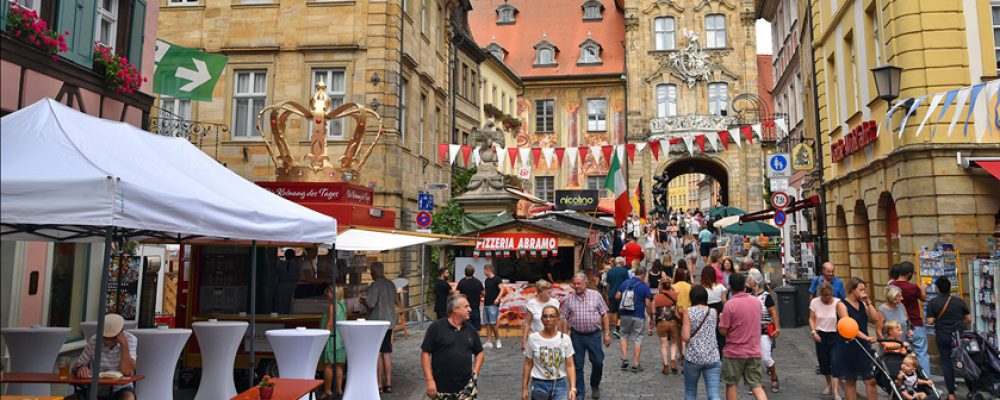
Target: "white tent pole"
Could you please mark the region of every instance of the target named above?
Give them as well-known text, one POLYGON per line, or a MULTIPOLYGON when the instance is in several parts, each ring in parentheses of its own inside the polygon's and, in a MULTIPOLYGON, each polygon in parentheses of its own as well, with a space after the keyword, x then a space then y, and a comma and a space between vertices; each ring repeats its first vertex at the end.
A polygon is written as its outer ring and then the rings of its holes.
POLYGON ((425 316, 426 300, 426 290, 427 284, 425 280, 426 260, 426 245, 421 245, 420 258, 420 262, 421 270, 420 274, 421 290, 421 307, 419 308, 420 318, 420 322, 422 323, 426 320, 425 316))
MULTIPOLYGON (((332 320, 331 325, 331 334, 334 338, 333 354, 334 368, 334 378, 336 381, 336 362, 337 358, 336 337, 340 334, 336 331, 337 317, 336 319, 337 309, 337 301, 338 301, 336 288, 338 275, 337 267, 339 258, 337 252, 336 243, 332 243, 330 253, 333 259, 331 271, 331 279, 330 286, 333 290, 332 303, 332 315, 328 316, 332 320)), ((346 297, 345 295, 345 318, 346 316, 346 297)), ((320 327, 321 330, 324 327, 320 327)))
POLYGON ((105 324, 106 307, 108 284, 108 279, 111 257, 111 249, 112 245, 114 228, 108 225, 105 230, 104 255, 100 283, 100 287, 98 305, 98 312, 94 353, 91 362, 91 371, 92 375, 90 389, 88 395, 89 400, 97 400, 97 396, 100 388, 99 383, 100 368, 102 356, 103 333, 105 324))
POLYGON ((251 243, 251 270, 250 293, 250 329, 249 352, 249 368, 248 375, 249 387, 252 388, 254 384, 255 349, 254 344, 256 336, 256 296, 257 274, 257 243, 255 239, 251 243))

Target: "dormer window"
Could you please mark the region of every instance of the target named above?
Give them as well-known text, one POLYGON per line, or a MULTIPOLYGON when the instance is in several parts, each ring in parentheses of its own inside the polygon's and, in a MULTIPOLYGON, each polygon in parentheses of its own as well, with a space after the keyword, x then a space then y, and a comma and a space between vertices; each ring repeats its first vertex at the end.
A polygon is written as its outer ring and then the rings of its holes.
POLYGON ((509 25, 515 23, 515 16, 518 11, 517 8, 510 4, 505 1, 503 4, 499 5, 496 9, 497 17, 498 17, 497 22, 498 25, 509 25))
POLYGON ((604 9, 604 5, 600 1, 596 0, 588 0, 583 3, 582 7, 584 14, 583 21, 598 21, 602 20, 602 13, 604 9))
POLYGON ((588 32, 588 39, 579 44, 580 50, 580 55, 578 61, 577 60, 578 65, 588 64, 589 65, 598 64, 596 65, 602 64, 601 54, 602 50, 602 46, 590 37, 588 32))
POLYGON ((556 46, 547 40, 547 36, 543 33, 543 39, 533 47, 536 51, 536 57, 533 67, 553 67, 557 65, 556 60, 556 55, 559 50, 556 46))
POLYGON ((503 62, 507 53, 506 49, 505 49, 494 41, 488 45, 484 48, 499 60, 503 62))

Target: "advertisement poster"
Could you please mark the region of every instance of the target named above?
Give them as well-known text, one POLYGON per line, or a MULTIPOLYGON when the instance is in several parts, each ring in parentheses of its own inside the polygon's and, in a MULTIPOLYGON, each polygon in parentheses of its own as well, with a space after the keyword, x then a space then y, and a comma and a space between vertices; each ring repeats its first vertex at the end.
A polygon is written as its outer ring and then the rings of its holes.
POLYGON ((138 296, 140 272, 140 257, 134 256, 120 256, 113 259, 109 269, 107 292, 106 313, 118 313, 126 320, 135 320, 137 315, 138 296))

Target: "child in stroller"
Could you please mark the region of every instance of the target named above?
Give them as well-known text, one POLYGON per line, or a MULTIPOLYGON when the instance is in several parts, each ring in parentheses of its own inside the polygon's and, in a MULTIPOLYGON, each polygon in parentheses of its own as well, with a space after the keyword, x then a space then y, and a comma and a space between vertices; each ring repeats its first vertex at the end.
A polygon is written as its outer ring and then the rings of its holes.
POLYGON ((904 355, 908 354, 912 349, 910 344, 903 341, 902 336, 903 336, 901 323, 895 321, 889 321, 884 324, 884 328, 886 332, 886 338, 893 341, 886 341, 881 343, 882 349, 884 353, 888 353, 892 352, 904 355))
POLYGON ((920 368, 914 353, 898 338, 898 334, 893 339, 893 332, 888 332, 890 338, 878 340, 881 345, 874 364, 876 384, 889 395, 890 400, 940 400, 940 395, 927 373, 920 368), (909 365, 906 365, 909 358, 909 365))
POLYGON ((923 400, 927 398, 927 392, 926 388, 933 388, 933 382, 928 379, 922 379, 917 375, 918 361, 915 355, 909 354, 904 358, 895 382, 900 394, 904 400, 914 400, 916 399, 923 400))

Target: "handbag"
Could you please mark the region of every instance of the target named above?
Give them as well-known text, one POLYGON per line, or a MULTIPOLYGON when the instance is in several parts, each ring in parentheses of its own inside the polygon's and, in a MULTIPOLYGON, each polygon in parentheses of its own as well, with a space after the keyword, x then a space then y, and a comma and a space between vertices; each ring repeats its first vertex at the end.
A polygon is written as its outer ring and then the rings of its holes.
POLYGON ((968 382, 978 380, 982 372, 980 368, 975 362, 962 343, 959 333, 955 331, 953 341, 952 360, 951 360, 955 374, 968 382))
POLYGON ((434 400, 477 400, 478 396, 477 379, 475 375, 473 375, 465 386, 457 393, 437 393, 434 400))

